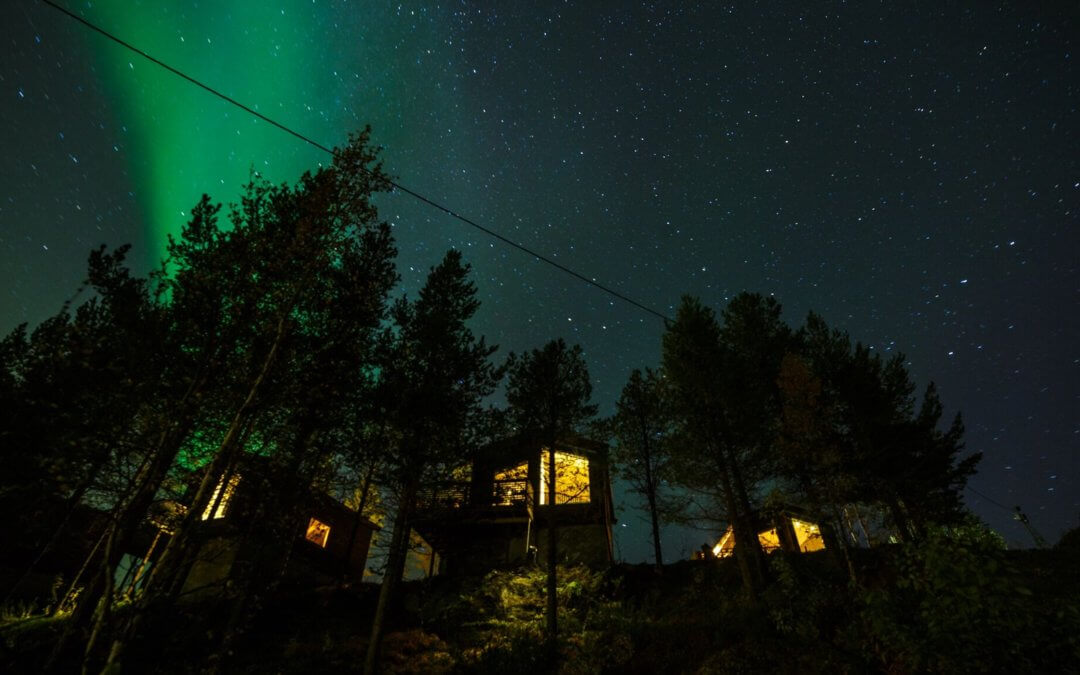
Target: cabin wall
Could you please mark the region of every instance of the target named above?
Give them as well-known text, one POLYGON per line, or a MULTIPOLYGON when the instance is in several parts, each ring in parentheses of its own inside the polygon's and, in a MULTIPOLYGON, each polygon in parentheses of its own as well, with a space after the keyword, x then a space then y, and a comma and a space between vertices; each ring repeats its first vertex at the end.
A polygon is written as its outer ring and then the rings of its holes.
POLYGON ((439 567, 439 573, 460 574, 479 574, 495 568, 525 563, 526 558, 525 543, 527 521, 517 523, 491 524, 485 527, 473 528, 440 553, 442 563, 439 567))
POLYGON ((589 501, 541 506, 541 462, 549 452, 533 439, 518 440, 488 447, 471 466, 470 502, 468 508, 458 510, 433 508, 419 512, 413 526, 436 546, 442 560, 438 566, 441 573, 458 574, 482 573, 495 568, 545 560, 546 521, 550 508, 559 524, 559 562, 604 566, 612 562, 612 525, 614 519, 605 446, 597 443, 557 443, 556 452, 586 457, 589 463, 588 477, 589 501), (493 499, 494 475, 520 463, 528 463, 527 479, 531 487, 531 509, 500 503, 493 499), (530 555, 530 546, 538 549, 530 555))
POLYGON ((238 543, 236 538, 231 536, 214 536, 205 540, 199 548, 182 587, 182 596, 197 597, 209 594, 216 595, 224 591, 226 583, 238 552, 238 543))
MULTIPOLYGON (((579 564, 594 567, 602 567, 612 563, 607 529, 605 525, 597 523, 593 524, 560 525, 557 530, 557 557, 560 564, 579 564)), ((533 532, 533 544, 538 548, 538 560, 547 561, 547 542, 549 541, 547 529, 542 525, 533 532)))

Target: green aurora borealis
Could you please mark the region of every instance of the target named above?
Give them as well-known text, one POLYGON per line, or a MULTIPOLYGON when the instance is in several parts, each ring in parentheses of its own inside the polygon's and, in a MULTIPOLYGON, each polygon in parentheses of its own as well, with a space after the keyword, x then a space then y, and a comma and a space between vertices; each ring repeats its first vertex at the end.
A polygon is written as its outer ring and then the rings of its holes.
MULTIPOLYGON (((340 5, 300 0, 271 4, 256 1, 208 3, 191 12, 169 8, 176 3, 95 3, 83 16, 171 66, 325 145, 341 144, 349 132, 370 122, 376 130, 376 142, 386 147, 389 160, 406 141, 407 118, 420 112, 406 107, 415 96, 404 96, 399 83, 423 82, 424 63, 406 58, 396 44, 407 27, 411 39, 438 44, 437 21, 372 5, 360 13, 339 12, 340 5)), ((97 34, 86 33, 118 124, 126 126, 131 145, 126 150, 138 202, 144 213, 150 265, 162 253, 168 232, 177 234, 189 208, 204 191, 222 203, 235 199, 252 169, 274 182, 293 181, 301 172, 328 160, 324 154, 97 34)), ((450 108, 442 89, 431 87, 440 109, 450 108)))

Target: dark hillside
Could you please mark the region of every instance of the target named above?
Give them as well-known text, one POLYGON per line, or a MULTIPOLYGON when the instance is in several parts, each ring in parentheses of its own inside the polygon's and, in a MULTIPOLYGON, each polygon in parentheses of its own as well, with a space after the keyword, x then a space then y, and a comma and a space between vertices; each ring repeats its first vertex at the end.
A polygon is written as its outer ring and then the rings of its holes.
MULTIPOLYGON (((896 546, 856 552, 861 587, 848 587, 846 568, 826 553, 769 557, 771 580, 760 603, 751 605, 740 594, 739 574, 732 559, 669 564, 659 575, 652 566, 619 566, 600 572, 568 567, 560 573, 561 664, 549 664, 543 647, 545 573, 538 569, 498 570, 481 577, 433 579, 407 583, 391 616, 380 668, 387 673, 542 673, 931 672, 994 671, 1059 673, 1080 661, 1080 584, 1075 575, 1080 556, 1073 550, 1007 552, 957 534, 934 536, 921 546, 896 546)), ((361 669, 377 590, 366 584, 358 588, 281 589, 237 644, 225 670, 248 673, 353 672, 361 669)), ((141 672, 199 672, 204 662, 203 637, 224 621, 211 602, 156 616, 133 654, 141 672)), ((5 625, 3 667, 6 672, 36 672, 63 620, 30 619, 5 625)))

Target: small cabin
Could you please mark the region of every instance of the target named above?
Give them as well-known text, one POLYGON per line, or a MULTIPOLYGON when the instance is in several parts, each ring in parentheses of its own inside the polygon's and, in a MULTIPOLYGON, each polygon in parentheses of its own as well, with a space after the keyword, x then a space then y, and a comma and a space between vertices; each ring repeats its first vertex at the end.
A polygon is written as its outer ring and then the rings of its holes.
MULTIPOLYGON (((768 554, 778 550, 806 553, 825 549, 826 545, 821 527, 805 513, 789 508, 780 508, 759 515, 758 539, 763 551, 768 554)), ((720 558, 730 557, 734 554, 735 538, 733 528, 729 526, 711 550, 712 556, 720 558)))
MULTIPOLYGON (((378 527, 355 511, 321 491, 309 489, 296 509, 294 545, 285 574, 287 582, 312 586, 344 580, 359 582, 363 580, 372 537, 378 527)), ((239 552, 241 537, 263 535, 259 524, 260 512, 269 506, 260 503, 259 476, 266 463, 255 458, 248 458, 238 470, 223 475, 218 481, 209 504, 200 516, 198 532, 199 548, 182 588, 186 594, 224 587, 239 552)), ((159 513, 152 517, 145 547, 138 552, 125 556, 117 573, 118 588, 136 590, 172 534, 172 524, 187 511, 187 506, 182 501, 164 502, 159 513)))
POLYGON ((547 445, 533 437, 519 436, 481 449, 471 464, 460 469, 458 479, 430 486, 419 495, 412 527, 429 549, 429 573, 473 573, 535 560, 546 560, 547 519, 555 518, 558 535, 557 555, 562 563, 604 566, 613 561, 612 527, 615 521, 605 444, 575 437, 556 442, 553 467, 547 445), (554 472, 555 490, 549 495, 549 472, 554 472))

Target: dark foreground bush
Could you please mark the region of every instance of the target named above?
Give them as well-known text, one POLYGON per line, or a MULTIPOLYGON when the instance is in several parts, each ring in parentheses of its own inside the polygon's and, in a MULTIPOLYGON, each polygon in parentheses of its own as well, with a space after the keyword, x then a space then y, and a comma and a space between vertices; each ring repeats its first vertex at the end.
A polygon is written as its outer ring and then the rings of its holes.
MULTIPOLYGON (((1066 672, 1080 662, 1077 561, 1062 551, 1009 552, 979 532, 953 529, 931 532, 924 542, 854 552, 860 584, 851 586, 845 565, 829 553, 770 556, 770 584, 756 601, 744 597, 731 559, 670 564, 659 574, 650 566, 621 566, 602 571, 565 567, 559 574, 560 637, 553 652, 544 641, 544 573, 539 569, 503 570, 472 578, 441 578, 405 584, 381 653, 385 673, 663 673, 1066 672)), ((237 644, 225 670, 240 673, 358 672, 363 662, 376 588, 279 593, 237 644)), ((164 617, 133 652, 145 657, 138 672, 200 672, 207 633, 217 625, 209 608, 191 605, 175 617, 164 617)), ((32 619, 0 627, 7 649, 0 654, 0 672, 36 672, 63 622, 32 619)))

